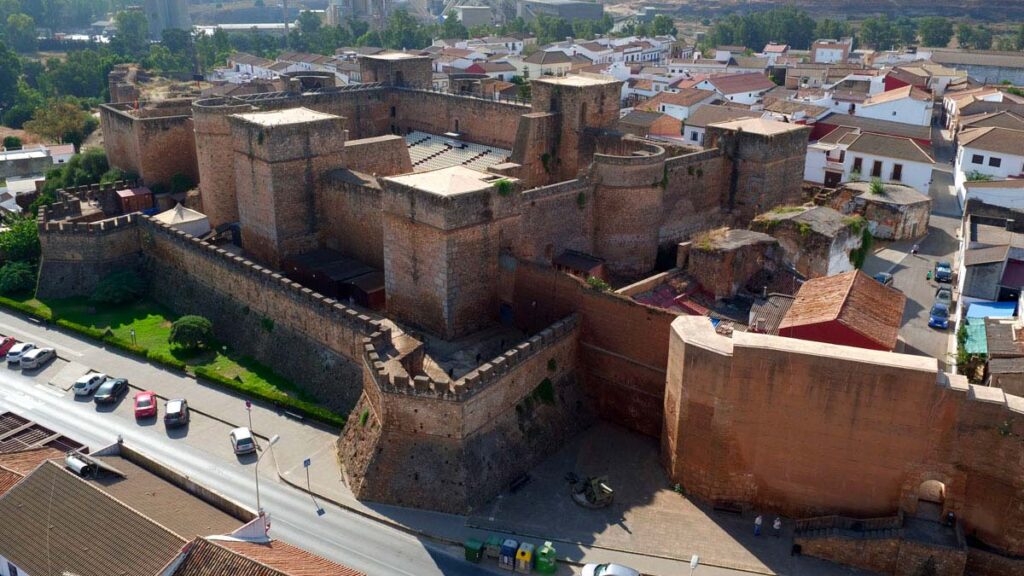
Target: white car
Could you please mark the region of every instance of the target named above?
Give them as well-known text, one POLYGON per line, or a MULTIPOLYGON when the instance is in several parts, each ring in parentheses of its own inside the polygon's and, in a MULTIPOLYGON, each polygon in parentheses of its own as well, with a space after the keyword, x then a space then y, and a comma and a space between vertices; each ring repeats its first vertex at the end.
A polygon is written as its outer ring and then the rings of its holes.
POLYGON ((25 370, 29 370, 41 368, 56 357, 55 349, 51 348, 35 348, 26 353, 22 358, 20 362, 21 369, 25 370))
POLYGON ((236 455, 250 454, 256 452, 256 445, 250 430, 246 427, 239 427, 231 431, 229 436, 233 450, 236 455))
POLYGON ((19 366, 22 358, 30 351, 36 348, 35 344, 26 342, 22 342, 14 345, 8 352, 6 356, 8 366, 13 366, 11 367, 19 366))
POLYGON ((583 567, 581 574, 583 576, 640 576, 640 572, 636 570, 619 564, 610 563, 608 564, 588 564, 583 567))
POLYGON ((91 394, 108 378, 105 374, 93 372, 85 375, 76 380, 73 386, 75 396, 83 396, 91 394))

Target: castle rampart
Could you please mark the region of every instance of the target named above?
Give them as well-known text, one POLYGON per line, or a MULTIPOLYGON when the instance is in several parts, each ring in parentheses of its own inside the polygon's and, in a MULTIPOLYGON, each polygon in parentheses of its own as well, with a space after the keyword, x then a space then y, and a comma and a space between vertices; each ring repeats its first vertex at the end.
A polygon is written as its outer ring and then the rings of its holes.
POLYGON ((104 139, 104 146, 111 165, 138 176, 151 185, 158 184, 167 185, 175 175, 183 175, 195 184, 199 178, 195 141, 190 108, 192 101, 187 99, 156 102, 105 104, 100 106, 100 118, 104 139))

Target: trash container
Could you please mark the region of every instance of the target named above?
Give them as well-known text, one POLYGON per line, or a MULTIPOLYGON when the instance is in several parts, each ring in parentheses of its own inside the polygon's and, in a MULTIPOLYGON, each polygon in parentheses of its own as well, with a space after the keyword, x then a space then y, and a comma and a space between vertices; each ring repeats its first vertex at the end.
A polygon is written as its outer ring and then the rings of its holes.
POLYGON ((499 556, 502 543, 501 537, 495 535, 488 538, 484 546, 484 550, 486 557, 493 559, 497 559, 499 556))
POLYGON ((481 541, 471 538, 464 541, 464 547, 465 559, 470 562, 479 563, 483 555, 484 544, 481 541))
POLYGON ((537 549, 535 556, 536 572, 547 574, 554 574, 557 570, 556 551, 551 542, 547 540, 542 546, 537 549))
POLYGON ((506 570, 513 571, 515 567, 515 560, 519 545, 518 541, 511 539, 507 539, 503 541, 499 554, 498 561, 499 567, 506 570))
POLYGON ((532 570, 534 550, 534 545, 524 542, 519 547, 516 555, 515 572, 525 574, 530 574, 532 570))

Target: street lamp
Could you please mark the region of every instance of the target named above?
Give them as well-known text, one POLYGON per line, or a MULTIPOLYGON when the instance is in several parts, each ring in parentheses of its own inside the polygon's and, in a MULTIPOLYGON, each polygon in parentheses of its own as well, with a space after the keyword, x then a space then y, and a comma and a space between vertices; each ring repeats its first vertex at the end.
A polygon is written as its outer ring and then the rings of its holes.
POLYGON ((694 570, 698 567, 699 563, 699 556, 695 554, 691 555, 690 568, 690 576, 693 576, 694 570))
POLYGON ((274 435, 269 439, 267 447, 258 457, 255 464, 256 495, 257 499, 257 513, 262 515, 262 509, 260 503, 259 476, 258 471, 259 464, 263 457, 268 453, 268 449, 278 442, 279 438, 279 435, 274 435))

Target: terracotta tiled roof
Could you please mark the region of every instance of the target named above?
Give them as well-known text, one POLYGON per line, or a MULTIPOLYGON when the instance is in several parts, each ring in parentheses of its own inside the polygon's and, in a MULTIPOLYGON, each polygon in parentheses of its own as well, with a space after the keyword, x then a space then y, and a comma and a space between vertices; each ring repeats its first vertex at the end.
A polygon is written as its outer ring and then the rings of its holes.
POLYGON ((724 94, 733 94, 747 92, 768 91, 777 85, 763 74, 755 72, 750 73, 734 74, 716 74, 708 81, 720 92, 724 94))
POLYGON ((0 497, 4 494, 25 477, 23 475, 0 466, 0 497))
POLYGON ((717 123, 746 118, 755 118, 760 116, 760 114, 746 110, 731 108, 723 106, 711 105, 704 105, 696 109, 690 116, 687 121, 687 126, 706 127, 707 125, 717 123))
POLYGON ((960 145, 986 151, 995 152, 1024 156, 1024 131, 997 127, 967 129, 961 132, 958 139, 960 145))
POLYGON ((864 132, 871 132, 911 138, 918 140, 931 141, 931 128, 927 126, 922 126, 850 115, 838 113, 831 113, 817 121, 820 123, 839 126, 847 126, 859 128, 864 132))
POLYGON ((806 116, 815 118, 828 112, 828 108, 807 103, 779 99, 767 104, 764 109, 771 112, 790 115, 802 111, 806 116))
POLYGON ((963 127, 997 127, 1008 128, 1018 130, 1024 130, 1024 117, 1013 112, 1004 110, 995 112, 985 113, 962 117, 960 124, 963 127))
POLYGON ((545 65, 570 63, 571 59, 564 52, 558 51, 545 51, 541 50, 536 52, 525 59, 524 62, 545 65))
POLYGON ((900 88, 879 93, 869 97, 864 102, 864 106, 867 106, 899 100, 910 98, 909 99, 920 101, 930 101, 931 97, 928 93, 913 86, 905 86, 900 88))
POLYGON ((842 274, 809 280, 802 285, 794 301, 779 327, 780 331, 789 328, 837 321, 848 328, 890 349, 895 348, 902 319, 906 298, 900 291, 883 285, 860 271, 856 270, 842 274))
POLYGON ((683 89, 676 93, 668 92, 663 92, 658 94, 644 103, 647 106, 641 109, 652 109, 657 112, 657 107, 661 104, 667 104, 688 107, 699 103, 715 95, 714 92, 692 88, 687 89, 683 89))
POLYGON ((21 474, 26 475, 30 473, 42 463, 48 460, 55 460, 62 461, 65 455, 63 451, 48 447, 37 448, 8 453, 0 453, 0 466, 21 474))
POLYGON ((26 573, 35 575, 62 574, 137 576, 154 576, 177 554, 185 540, 134 510, 115 500, 55 463, 47 461, 0 498, 0 547, 5 558, 26 573))
POLYGON ((172 576, 365 576, 359 572, 280 541, 261 543, 231 540, 213 540, 198 538, 190 543, 185 559, 172 576))
POLYGON ((934 162, 930 155, 913 140, 909 138, 898 137, 869 133, 863 133, 848 146, 848 151, 875 154, 885 157, 921 163, 933 164, 934 162))

